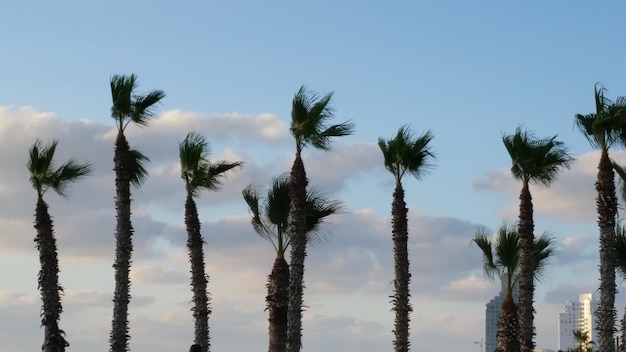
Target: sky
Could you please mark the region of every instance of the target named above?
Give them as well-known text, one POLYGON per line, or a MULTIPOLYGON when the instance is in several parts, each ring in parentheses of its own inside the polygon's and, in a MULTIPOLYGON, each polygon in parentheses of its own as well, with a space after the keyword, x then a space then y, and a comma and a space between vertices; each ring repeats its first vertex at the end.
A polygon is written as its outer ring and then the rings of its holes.
MULTIPOLYGON (((93 163, 93 175, 72 187, 68 198, 46 193, 58 240, 64 308, 60 323, 73 350, 107 350, 112 314, 114 227, 113 121, 110 116, 109 78, 115 74, 137 74, 142 92, 161 88, 167 95, 148 128, 128 127, 128 142, 150 158, 148 181, 133 193, 134 251, 130 310, 131 352, 185 351, 194 339, 183 211, 185 193, 178 163, 178 144, 190 130, 204 134, 210 142, 214 160, 245 161, 243 170, 229 175, 220 191, 203 193, 198 200, 213 310, 210 320, 212 351, 227 352, 268 348, 265 282, 274 258, 273 246, 254 233, 241 192, 250 182, 268 186, 271 179, 290 169, 296 145, 289 131, 291 99, 302 84, 321 94, 332 92, 336 122, 351 120, 357 126, 354 135, 334 141, 330 152, 304 150, 304 161, 310 183, 344 205, 344 211, 330 220, 327 242, 308 249, 305 277, 304 351, 375 351, 392 349, 391 282, 393 278, 390 214, 394 177, 385 170, 377 138, 391 138, 401 125, 409 124, 416 134, 429 130, 434 134, 435 167, 421 179, 404 178, 409 217, 412 304, 411 337, 413 349, 454 352, 481 350, 477 343, 484 335, 485 304, 499 292, 499 285, 483 277, 481 252, 469 242, 480 226, 494 232, 504 221, 515 221, 521 184, 510 176, 510 160, 501 139, 520 125, 541 137, 559 135, 577 161, 548 188, 532 187, 536 232, 551 231, 559 247, 535 293, 537 347, 557 349, 557 318, 565 301, 576 299, 579 293, 596 292, 599 278, 594 183, 599 156, 574 126, 574 115, 594 112, 593 84, 604 84, 611 99, 626 93, 623 13, 626 5, 620 2, 460 1, 269 1, 130 1, 49 2, 28 0, 0 5, 0 211, 0 343, 15 352, 38 350, 44 333, 39 324, 38 255, 33 242, 36 193, 29 184, 26 166, 28 148, 39 138, 46 143, 58 138, 57 161, 75 157, 93 163)), ((626 295, 617 295, 618 314, 622 316, 626 295)), ((613 158, 626 163, 626 153, 615 150, 613 158)))

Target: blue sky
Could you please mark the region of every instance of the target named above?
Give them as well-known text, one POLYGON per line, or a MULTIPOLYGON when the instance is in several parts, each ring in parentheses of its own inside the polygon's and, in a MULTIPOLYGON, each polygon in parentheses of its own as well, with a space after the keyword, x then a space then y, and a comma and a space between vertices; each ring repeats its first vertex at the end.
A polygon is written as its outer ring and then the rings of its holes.
POLYGON ((30 341, 1 335, 16 352, 31 350, 40 343, 29 337, 39 332, 36 315, 38 303, 36 287, 37 256, 32 246, 34 194, 27 184, 25 170, 26 151, 35 138, 60 138, 60 157, 75 155, 94 161, 97 174, 75 187, 69 200, 49 196, 59 238, 63 283, 68 289, 66 312, 62 319, 73 349, 106 347, 112 287, 112 154, 109 79, 113 74, 137 73, 143 90, 162 89, 168 94, 152 127, 129 130, 129 141, 152 158, 150 181, 134 194, 138 249, 136 279, 137 305, 131 309, 133 351, 163 351, 188 345, 191 331, 184 251, 181 241, 182 188, 176 165, 177 143, 192 129, 208 135, 216 158, 246 161, 246 169, 227 181, 222 192, 203 195, 201 203, 215 313, 211 323, 215 351, 237 351, 247 348, 266 348, 263 282, 272 262, 271 246, 253 235, 239 191, 250 182, 264 182, 289 168, 295 146, 287 130, 292 96, 303 83, 321 93, 333 91, 337 121, 351 120, 357 125, 356 134, 336 143, 332 153, 305 152, 310 181, 346 204, 346 213, 334 219, 333 239, 310 253, 305 351, 373 350, 391 347, 390 285, 391 277, 388 217, 393 184, 375 144, 378 137, 391 137, 402 124, 410 124, 417 133, 432 129, 438 165, 424 180, 405 180, 411 217, 414 313, 412 329, 414 346, 428 335, 430 350, 465 351, 483 335, 484 304, 497 292, 498 286, 485 280, 480 271, 480 254, 468 244, 477 225, 495 229, 503 220, 514 220, 519 186, 507 173, 510 162, 500 138, 522 124, 540 136, 559 135, 579 160, 550 190, 534 189, 537 230, 551 229, 559 240, 561 250, 538 292, 538 345, 556 349, 556 315, 565 299, 573 299, 584 290, 594 290, 597 282, 596 234, 593 186, 597 156, 573 125, 574 114, 593 112, 593 84, 604 83, 610 97, 626 94, 622 17, 626 5, 618 2, 441 2, 309 2, 193 1, 182 5, 169 1, 62 3, 26 1, 1 5, 0 151, 7 171, 1 178, 0 225, 0 245, 0 326, 11 321, 30 341), (173 332, 166 340, 160 329, 173 332))

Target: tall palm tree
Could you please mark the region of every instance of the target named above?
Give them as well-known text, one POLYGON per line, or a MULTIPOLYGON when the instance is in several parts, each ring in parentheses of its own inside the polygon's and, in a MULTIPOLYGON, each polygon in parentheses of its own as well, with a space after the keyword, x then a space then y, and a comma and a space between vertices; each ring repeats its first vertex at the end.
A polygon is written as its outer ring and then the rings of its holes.
POLYGON ((203 249, 204 241, 200 229, 200 223, 196 204, 194 199, 202 189, 217 191, 220 187, 223 179, 228 171, 237 169, 242 166, 243 162, 235 162, 231 163, 223 161, 212 162, 209 160, 210 152, 209 144, 203 135, 191 131, 179 146, 179 150, 181 170, 181 176, 185 183, 186 191, 185 214, 185 220, 188 236, 187 245, 189 252, 189 258, 191 266, 191 284, 193 296, 194 307, 192 308, 195 326, 194 331, 194 344, 199 345, 203 352, 208 352, 210 348, 210 342, 208 320, 211 311, 209 305, 209 298, 207 290, 208 277, 205 273, 205 267, 203 249))
POLYGON ((39 254, 41 267, 38 278, 38 285, 41 293, 42 303, 42 324, 45 328, 44 343, 42 349, 47 352, 52 351, 63 352, 69 344, 65 340, 63 331, 59 328, 58 324, 62 311, 61 296, 63 289, 60 285, 58 278, 59 271, 57 248, 52 219, 48 211, 48 206, 43 197, 47 190, 51 189, 61 196, 66 196, 69 185, 79 180, 90 173, 92 166, 88 163, 80 163, 74 158, 56 168, 54 161, 54 156, 58 142, 55 140, 45 147, 38 139, 30 149, 27 167, 30 173, 30 181, 33 187, 37 192, 37 200, 35 218, 35 227, 37 231, 35 241, 39 254))
MULTIPOLYGON (((618 223, 615 230, 616 235, 615 242, 615 248, 616 268, 619 275, 626 281, 626 227, 618 223)), ((619 165, 614 161, 612 161, 613 166, 618 176, 620 187, 621 198, 626 201, 626 168, 619 165)), ((626 307, 621 322, 621 338, 623 342, 626 337, 626 307)), ((619 347, 619 352, 626 352, 626 344, 621 344, 619 347)))
MULTIPOLYGON (((520 236, 513 225, 505 225, 500 226, 494 242, 487 236, 484 229, 479 229, 472 241, 482 250, 485 276, 493 280, 498 278, 504 283, 505 294, 499 317, 496 339, 496 352, 520 352, 518 309, 513 298, 513 288, 520 281, 521 269, 520 261, 521 257, 520 236)), ((541 279, 546 267, 547 260, 555 251, 552 237, 545 233, 534 241, 532 260, 533 280, 537 281, 541 279)))
POLYGON ((418 179, 422 178, 432 166, 435 156, 430 145, 433 136, 430 130, 415 138, 407 125, 400 127, 395 137, 388 140, 379 137, 378 143, 384 158, 384 164, 386 168, 395 177, 395 187, 392 204, 392 236, 394 248, 394 293, 392 300, 395 313, 394 331, 395 337, 393 344, 395 352, 405 352, 409 350, 409 327, 411 307, 409 289, 410 277, 408 253, 408 221, 407 217, 408 211, 404 198, 404 190, 401 182, 403 177, 407 173, 418 179))
POLYGON ((135 74, 129 76, 115 75, 110 80, 112 99, 111 117, 115 120, 117 131, 114 155, 114 162, 116 193, 115 199, 117 224, 115 233, 116 243, 115 261, 113 265, 115 272, 115 287, 113 300, 114 304, 110 345, 110 352, 124 352, 128 350, 129 331, 128 318, 128 306, 131 296, 129 291, 130 283, 129 273, 133 247, 132 242, 133 229, 131 221, 131 200, 130 184, 139 187, 147 177, 147 172, 143 165, 149 159, 136 150, 130 148, 124 132, 126 128, 131 122, 144 127, 155 114, 155 106, 166 96, 161 90, 154 90, 144 95, 139 95, 135 92, 138 84, 135 74))
POLYGON ((291 122, 290 131, 296 142, 296 153, 290 176, 290 213, 291 255, 289 289, 288 322, 288 338, 287 351, 292 352, 297 352, 301 350, 302 324, 302 313, 304 278, 304 261, 306 254, 306 190, 308 182, 302 158, 302 150, 309 145, 317 149, 326 150, 330 149, 331 138, 346 136, 352 134, 354 130, 354 126, 350 121, 328 126, 327 124, 334 116, 333 110, 330 104, 332 92, 321 97, 302 86, 296 94, 292 101, 291 122))
MULTIPOLYGON (((252 216, 251 223, 256 232, 272 244, 276 252, 276 257, 267 284, 268 293, 266 297, 267 308, 269 312, 269 352, 285 352, 287 347, 287 311, 288 303, 289 267, 285 259, 285 253, 291 242, 289 231, 289 211, 290 207, 289 176, 284 175, 275 179, 265 198, 261 200, 260 189, 252 185, 247 186, 242 193, 244 199, 248 205, 252 216)), ((308 242, 322 241, 324 233, 323 222, 327 217, 337 213, 341 207, 339 202, 328 200, 316 190, 308 190, 306 197, 306 225, 308 242)))
POLYGON ((595 186, 597 193, 596 203, 598 218, 599 233, 600 285, 599 289, 600 295, 599 306, 596 312, 598 320, 598 345, 600 350, 604 352, 613 352, 615 348, 613 339, 615 324, 615 295, 616 291, 615 276, 616 261, 615 246, 615 231, 617 211, 617 202, 614 169, 609 156, 609 150, 616 144, 623 144, 626 136, 626 115, 624 109, 626 105, 626 97, 618 97, 615 102, 605 97, 605 89, 597 84, 594 89, 595 112, 584 115, 579 114, 575 115, 575 123, 594 148, 600 149, 600 158, 595 186))
POLYGON ((520 238, 520 265, 519 298, 520 347, 522 352, 532 352, 534 348, 534 311, 533 304, 534 288, 532 259, 534 235, 533 207, 532 198, 529 188, 530 183, 542 186, 549 187, 562 169, 569 168, 573 160, 563 142, 555 140, 557 136, 542 139, 536 138, 533 134, 518 127, 514 134, 502 136, 502 140, 512 160, 511 172, 514 178, 522 182, 522 189, 520 193, 519 217, 518 230, 520 238))

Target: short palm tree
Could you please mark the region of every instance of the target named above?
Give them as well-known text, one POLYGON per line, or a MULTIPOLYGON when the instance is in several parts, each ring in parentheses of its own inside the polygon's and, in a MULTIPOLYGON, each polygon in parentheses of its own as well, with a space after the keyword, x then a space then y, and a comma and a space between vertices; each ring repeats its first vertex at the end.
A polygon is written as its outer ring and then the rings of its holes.
POLYGON ((196 204, 194 199, 202 189, 214 191, 219 189, 226 172, 242 167, 243 162, 235 162, 231 163, 223 161, 213 162, 209 160, 210 152, 209 145, 204 136, 198 133, 190 132, 179 146, 179 150, 181 170, 181 176, 185 183, 186 191, 185 214, 185 220, 188 236, 187 245, 189 252, 189 258, 191 266, 191 284, 193 296, 194 307, 192 308, 194 320, 194 344, 199 345, 202 352, 208 352, 210 348, 210 342, 208 320, 211 311, 209 305, 209 296, 207 290, 208 277, 205 273, 205 267, 203 249, 204 241, 200 229, 200 223, 196 204))
POLYGON ((33 187, 37 192, 37 200, 35 218, 35 227, 37 231, 35 241, 39 254, 41 267, 38 278, 38 285, 41 293, 42 303, 42 324, 45 329, 44 343, 42 348, 46 352, 50 351, 63 352, 69 344, 65 340, 63 331, 59 329, 58 323, 62 312, 61 296, 63 289, 60 285, 58 278, 59 271, 57 248, 52 219, 48 211, 48 206, 43 197, 47 190, 51 189, 61 196, 66 196, 67 189, 70 184, 79 180, 90 173, 91 167, 89 163, 81 163, 74 159, 72 159, 56 168, 54 161, 54 156, 58 142, 56 140, 46 146, 42 145, 41 141, 37 140, 30 149, 27 167, 30 173, 30 181, 33 187))
POLYGON ((296 153, 290 176, 290 220, 291 246, 288 317, 288 338, 287 351, 292 352, 297 352, 301 350, 302 326, 302 314, 304 279, 304 261, 306 254, 306 191, 308 182, 302 158, 302 151, 307 146, 311 146, 317 149, 329 150, 332 137, 348 136, 354 132, 354 125, 350 122, 346 122, 328 126, 327 124, 334 116, 333 110, 330 105, 332 93, 321 97, 302 86, 296 94, 292 101, 291 122, 290 131, 296 142, 296 153))
POLYGON ((542 139, 537 138, 530 132, 517 128, 514 134, 503 136, 502 140, 512 160, 511 172, 516 180, 522 181, 522 188, 520 196, 518 232, 520 237, 520 261, 519 304, 520 344, 521 352, 532 352, 534 348, 534 311, 533 304, 534 288, 532 259, 534 235, 533 204, 529 186, 532 183, 547 187, 555 180, 561 170, 569 167, 573 160, 562 142, 556 140, 556 136, 542 139))
POLYGON ((614 102, 605 97, 605 89, 597 84, 594 90, 595 112, 584 115, 579 114, 575 115, 575 123, 594 148, 600 149, 600 158, 595 186, 597 194, 596 203, 597 208, 599 232, 600 284, 599 290, 600 294, 599 306, 596 312, 598 323, 598 344, 600 351, 611 352, 615 350, 613 339, 615 324, 615 295, 616 291, 615 280, 616 257, 615 248, 615 234, 617 210, 617 202, 614 169, 609 156, 609 150, 616 145, 624 145, 626 134, 626 97, 620 97, 614 102))
POLYGON ((575 341, 578 345, 578 352, 586 352, 589 350, 588 345, 592 343, 590 339, 589 334, 588 332, 580 329, 577 329, 572 332, 573 337, 575 341))
POLYGON ((379 138, 378 143, 384 158, 384 164, 386 168, 395 177, 395 187, 392 204, 392 237, 394 248, 394 293, 392 297, 393 307, 395 314, 394 331, 395 339, 393 343, 395 352, 405 352, 409 350, 409 327, 411 307, 409 290, 410 276, 408 250, 408 221, 407 217, 408 211, 404 198, 404 190, 402 184, 402 178, 407 173, 418 179, 422 178, 432 166, 435 156, 430 145, 433 138, 432 132, 428 131, 419 137, 415 137, 408 126, 401 126, 394 138, 387 140, 379 138))
MULTIPOLYGON (((520 352, 518 309, 513 298, 513 287, 518 284, 521 273, 520 261, 521 257, 520 236, 516 230, 515 226, 505 224, 500 227, 494 241, 487 236, 484 229, 479 229, 472 241, 480 248, 483 255, 484 271, 487 277, 493 280, 499 278, 504 284, 505 294, 499 317, 496 339, 496 352, 520 352)), ((545 233, 534 241, 532 260, 533 276, 534 281, 541 279, 547 263, 547 259, 554 253, 553 239, 545 233)))
MULTIPOLYGON (((249 207, 252 217, 251 222, 254 229, 259 235, 271 242, 276 252, 276 257, 267 284, 268 293, 266 298, 267 308, 269 312, 269 352, 285 352, 287 347, 287 315, 288 301, 289 267, 285 259, 285 253, 291 242, 289 232, 289 210, 290 206, 289 189, 289 177, 285 175, 275 178, 263 201, 258 187, 250 185, 243 190, 243 197, 249 207)), ((324 232, 323 223, 326 218, 337 213, 341 206, 339 202, 327 200, 320 192, 313 190, 308 190, 306 199, 307 242, 315 242, 323 239, 324 232)))
POLYGON ((115 199, 117 224, 115 233, 116 243, 115 261, 113 266, 115 271, 115 287, 113 299, 114 305, 113 311, 112 328, 110 336, 110 352, 125 352, 129 349, 128 342, 130 336, 128 321, 128 307, 130 300, 130 266, 133 247, 132 242, 133 229, 131 219, 131 198, 130 185, 140 186, 147 177, 147 172, 142 163, 149 159, 136 150, 130 148, 124 132, 126 128, 131 122, 144 127, 154 115, 156 106, 165 96, 161 90, 154 90, 144 95, 138 95, 135 91, 138 84, 135 74, 129 76, 115 75, 110 79, 110 85, 112 96, 111 116, 115 121, 117 129, 114 156, 114 162, 116 193, 115 199))

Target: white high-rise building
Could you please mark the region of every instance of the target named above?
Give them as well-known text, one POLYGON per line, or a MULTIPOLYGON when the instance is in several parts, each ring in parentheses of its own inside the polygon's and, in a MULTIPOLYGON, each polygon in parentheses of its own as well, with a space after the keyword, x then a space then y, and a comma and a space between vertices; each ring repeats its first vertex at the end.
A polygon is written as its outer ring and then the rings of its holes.
MULTIPOLYGON (((494 352, 496 345, 496 337, 497 333, 500 310, 503 302, 506 288, 504 279, 501 283, 501 292, 486 304, 485 319, 485 352, 494 352)), ((513 291, 513 297, 515 302, 517 303, 519 290, 517 285, 515 285, 513 291)))
POLYGON ((563 312, 559 314, 559 326, 558 349, 564 351, 578 346, 573 336, 573 331, 578 330, 585 332, 589 335, 591 341, 597 341, 597 330, 595 313, 598 303, 590 292, 585 294, 580 294, 578 301, 566 301, 563 312))

